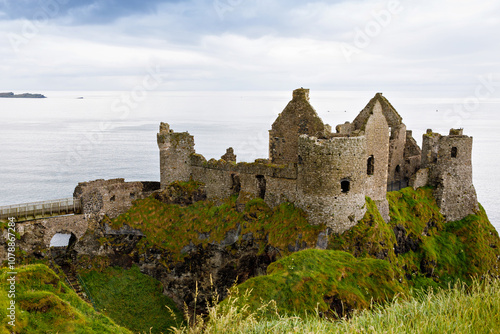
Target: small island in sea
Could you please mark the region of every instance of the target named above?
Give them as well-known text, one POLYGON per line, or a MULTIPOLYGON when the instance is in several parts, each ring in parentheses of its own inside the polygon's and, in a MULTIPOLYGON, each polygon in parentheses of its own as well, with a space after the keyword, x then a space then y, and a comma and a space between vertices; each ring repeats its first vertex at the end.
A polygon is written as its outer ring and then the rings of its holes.
POLYGON ((9 92, 5 93, 0 93, 0 98, 45 98, 47 97, 41 94, 35 94, 27 93, 19 94, 15 94, 12 92, 9 92))

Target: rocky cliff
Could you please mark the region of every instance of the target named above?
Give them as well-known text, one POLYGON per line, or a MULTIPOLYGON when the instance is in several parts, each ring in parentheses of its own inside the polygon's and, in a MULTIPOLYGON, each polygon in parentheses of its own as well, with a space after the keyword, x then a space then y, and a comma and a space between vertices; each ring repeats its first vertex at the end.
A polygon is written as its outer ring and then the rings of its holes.
MULTIPOLYGON (((305 305, 322 304, 321 312, 329 312, 339 305, 348 305, 347 311, 368 305, 371 298, 381 301, 411 287, 442 286, 459 279, 469 281, 474 277, 500 276, 500 238, 482 208, 475 214, 455 222, 446 222, 433 196, 432 188, 406 189, 388 193, 391 221, 385 222, 373 201, 367 198, 365 216, 356 226, 341 234, 332 233, 325 225, 313 226, 308 223, 305 213, 288 202, 271 209, 262 199, 239 194, 217 204, 205 199, 203 183, 177 182, 147 198, 136 200, 128 211, 114 218, 93 218, 86 233, 67 249, 77 267, 86 270, 102 270, 110 265, 118 265, 126 268, 136 263, 143 272, 162 282, 165 294, 173 298, 177 305, 203 309, 215 290, 222 299, 233 284, 243 284, 240 288, 253 287, 256 301, 270 297, 263 291, 294 291, 298 283, 301 287, 315 286, 314 293, 272 295, 284 304, 278 305, 282 311, 291 312, 289 305, 304 305, 305 311, 309 311, 305 305), (357 294, 351 294, 358 281, 356 277, 366 283, 366 289, 357 294), (283 285, 276 285, 276 275, 289 277, 283 285), (318 249, 314 253, 294 254, 305 249, 318 249), (326 262, 336 258, 334 267, 326 262), (295 261, 297 266, 290 266, 290 261, 295 261), (322 268, 333 268, 324 273, 322 268)), ((29 260, 35 258, 49 260, 52 252, 40 249, 41 245, 25 233, 18 241, 21 249, 37 249, 36 253, 18 254, 29 260)), ((43 234, 43 225, 34 223, 31 232, 43 234)))

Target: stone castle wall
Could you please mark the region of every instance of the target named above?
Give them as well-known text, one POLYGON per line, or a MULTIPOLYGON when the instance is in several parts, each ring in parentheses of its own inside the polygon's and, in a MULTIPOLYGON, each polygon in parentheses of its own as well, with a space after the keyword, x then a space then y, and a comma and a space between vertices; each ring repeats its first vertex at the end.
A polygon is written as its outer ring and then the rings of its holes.
POLYGON ((160 151, 160 177, 161 187, 163 188, 175 181, 188 181, 191 173, 190 166, 190 155, 195 153, 194 146, 194 138, 186 132, 180 133, 174 133, 166 123, 160 123, 160 130, 157 136, 157 141, 160 151), (165 168, 161 168, 161 166, 171 166, 167 169, 165 168))
POLYGON ((388 166, 388 183, 398 182, 403 180, 403 171, 405 167, 404 160, 404 153, 406 141, 406 127, 404 124, 400 124, 389 129, 391 133, 390 138, 390 150, 388 166))
POLYGON ((461 219, 470 214, 477 212, 479 208, 478 206, 477 197, 472 178, 472 150, 473 138, 468 136, 463 135, 462 130, 456 130, 452 129, 449 136, 442 136, 429 130, 424 136, 424 148, 422 151, 422 160, 425 160, 429 170, 429 184, 435 187, 434 195, 438 205, 441 209, 441 213, 445 216, 447 221, 453 221, 461 219))
POLYGON ((272 207, 283 202, 284 197, 291 199, 295 198, 295 192, 297 173, 296 164, 278 165, 263 162, 247 163, 235 163, 212 159, 208 161, 202 156, 194 153, 191 157, 191 178, 204 183, 208 198, 212 200, 217 200, 226 198, 232 195, 236 195, 241 192, 265 199, 272 207))
POLYGON ((366 140, 365 136, 353 137, 336 137, 329 139, 319 139, 302 135, 299 139, 299 159, 297 179, 297 205, 308 213, 308 219, 311 224, 326 224, 335 232, 343 232, 356 224, 363 216, 366 210, 365 206, 366 176, 366 140))
POLYGON ((389 205, 386 197, 388 176, 387 162, 389 158, 389 128, 386 120, 382 112, 382 105, 377 101, 373 107, 371 116, 368 119, 365 126, 365 133, 367 145, 366 160, 366 171, 367 175, 366 184, 366 195, 376 202, 380 213, 385 220, 389 222, 389 205))
POLYGON ((303 134, 318 137, 324 137, 328 131, 323 122, 309 102, 309 89, 298 89, 293 92, 293 98, 272 125, 269 135, 269 156, 272 163, 280 164, 293 163, 297 163, 298 141, 298 137, 303 134))
POLYGON ((118 179, 100 180, 79 183, 75 189, 73 198, 80 199, 83 210, 83 214, 93 216, 99 219, 106 215, 112 219, 125 212, 131 207, 134 200, 144 198, 150 194, 151 192, 160 188, 159 182, 126 182, 123 178, 118 179))
POLYGON ((207 160, 194 152, 194 138, 186 132, 178 133, 171 130, 168 124, 162 122, 158 136, 158 145, 160 150, 161 186, 165 186, 174 181, 186 181, 190 179, 203 182, 208 198, 217 201, 232 195, 243 195, 263 198, 271 207, 290 200, 306 211, 310 224, 327 224, 334 232, 342 232, 353 226, 362 218, 365 211, 365 195, 373 199, 385 220, 389 220, 388 203, 386 197, 387 187, 412 185, 412 186, 436 185, 436 195, 443 211, 450 219, 463 218, 465 214, 477 207, 470 163, 471 143, 456 131, 446 138, 429 133, 425 137, 422 151, 394 107, 378 92, 352 123, 347 122, 336 127, 337 133, 332 135, 330 126, 324 124, 309 102, 309 90, 301 88, 294 91, 292 99, 273 124, 269 134, 269 159, 259 159, 252 163, 236 163, 236 156, 230 147, 221 160, 207 160), (445 159, 444 151, 452 149, 456 144, 459 152, 464 155, 449 161, 445 159), (453 203, 451 197, 459 197, 453 203))

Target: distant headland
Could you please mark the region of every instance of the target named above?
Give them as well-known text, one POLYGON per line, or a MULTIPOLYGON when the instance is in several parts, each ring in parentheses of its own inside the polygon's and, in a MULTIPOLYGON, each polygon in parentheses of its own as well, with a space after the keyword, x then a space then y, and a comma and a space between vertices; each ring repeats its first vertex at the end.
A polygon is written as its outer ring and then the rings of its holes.
POLYGON ((27 93, 19 94, 15 94, 12 92, 9 92, 5 93, 0 93, 0 98, 45 98, 47 97, 41 94, 35 94, 27 93))

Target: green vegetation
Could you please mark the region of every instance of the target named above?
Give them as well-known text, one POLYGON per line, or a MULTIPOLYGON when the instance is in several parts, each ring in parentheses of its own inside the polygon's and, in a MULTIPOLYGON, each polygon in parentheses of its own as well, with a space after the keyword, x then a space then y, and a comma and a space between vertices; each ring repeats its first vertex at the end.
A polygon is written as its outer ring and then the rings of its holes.
POLYGON ((131 330, 135 333, 139 332, 154 333, 167 333, 172 326, 179 325, 172 315, 171 310, 179 319, 183 316, 177 309, 172 300, 162 294, 163 288, 160 282, 146 275, 142 274, 136 265, 128 270, 117 267, 109 267, 102 272, 92 271, 81 275, 90 292, 98 309, 122 326, 131 330))
POLYGON ((269 266, 267 275, 250 279, 238 287, 240 291, 254 290, 247 302, 248 312, 255 312, 263 304, 274 302, 279 314, 303 315, 318 312, 343 316, 355 309, 368 309, 372 303, 381 304, 411 288, 424 289, 431 287, 444 289, 458 281, 470 284, 474 278, 481 278, 485 275, 499 276, 500 240, 496 231, 489 222, 483 208, 477 214, 468 216, 461 221, 446 223, 433 197, 431 188, 412 189, 408 188, 388 194, 391 220, 388 224, 381 217, 374 202, 367 198, 367 213, 359 224, 341 235, 331 235, 329 247, 335 251, 307 250, 283 258, 269 266))
POLYGON ((37 264, 17 267, 15 296, 16 306, 16 326, 12 327, 8 324, 7 315, 10 300, 7 293, 9 286, 7 279, 11 277, 7 268, 0 269, 0 289, 4 292, 0 294, 0 316, 3 320, 0 326, 0 333, 100 333, 125 333, 131 333, 130 331, 117 325, 107 317, 97 312, 88 304, 79 298, 75 292, 66 286, 54 272, 45 265, 37 264))
POLYGON ((385 223, 379 214, 373 202, 368 199, 368 211, 358 225, 341 235, 332 236, 329 247, 333 249, 346 251, 358 257, 366 257, 386 259, 392 263, 399 272, 403 281, 414 287, 439 286, 445 288, 451 283, 459 280, 470 283, 471 278, 487 274, 500 275, 498 259, 500 255, 500 241, 498 233, 489 221, 483 208, 476 214, 455 222, 446 223, 433 197, 431 188, 420 188, 416 190, 405 188, 400 191, 388 193, 391 222, 385 223))
MULTIPOLYGON (((241 235, 252 233, 257 240, 267 240, 267 245, 273 246, 280 249, 284 255, 288 254, 288 245, 295 245, 297 241, 304 243, 309 247, 314 247, 319 233, 324 230, 325 226, 311 226, 307 221, 305 213, 290 203, 284 203, 272 209, 260 198, 250 200, 245 203, 237 203, 237 198, 233 195, 220 205, 208 200, 199 201, 187 206, 164 203, 151 197, 136 201, 128 212, 108 222, 115 230, 126 224, 133 228, 139 229, 147 236, 139 243, 139 248, 144 250, 151 247, 169 251, 173 260, 181 260, 186 255, 181 252, 183 248, 192 242, 197 245, 205 246, 210 243, 223 241, 229 231, 241 228, 241 235), (236 205, 244 205, 244 210, 238 210, 236 205), (209 234, 208 238, 199 236, 209 234)), ((185 193, 192 194, 199 185, 192 182, 183 183, 186 189, 185 193)))
POLYGON ((198 322, 191 328, 183 327, 173 331, 177 334, 218 333, 258 334, 273 333, 313 333, 317 334, 328 333, 460 333, 468 334, 485 333, 497 333, 500 325, 500 280, 481 282, 474 280, 470 287, 462 283, 458 283, 451 289, 440 289, 415 292, 413 296, 405 299, 395 298, 389 303, 385 305, 376 305, 370 310, 355 312, 352 317, 334 321, 320 318, 315 314, 310 314, 302 317, 277 315, 271 304, 265 305, 255 312, 249 312, 247 305, 248 299, 253 299, 252 292, 240 296, 243 300, 236 298, 229 297, 226 303, 222 303, 209 308, 209 316, 205 319, 198 317, 198 322), (265 313, 274 314, 270 319, 263 319, 259 316, 265 313))
MULTIPOLYGON (((357 309, 368 309, 373 302, 381 304, 411 288, 446 287, 459 281, 469 284, 473 278, 489 274, 493 276, 499 276, 500 240, 497 232, 488 220, 483 208, 477 213, 457 222, 446 223, 432 195, 433 188, 407 189, 388 193, 391 221, 387 224, 380 215, 374 202, 367 197, 367 211, 364 217, 356 226, 340 235, 329 235, 329 251, 309 250, 291 254, 287 247, 301 241, 311 248, 315 246, 319 233, 325 230, 325 226, 309 226, 303 212, 289 203, 284 203, 272 210, 262 199, 250 199, 243 203, 235 197, 228 198, 221 206, 205 199, 189 205, 167 204, 152 198, 137 201, 127 213, 109 222, 115 229, 125 224, 143 231, 147 235, 138 245, 144 250, 153 247, 169 251, 172 257, 163 261, 179 261, 183 259, 182 249, 191 243, 204 246, 212 242, 221 242, 230 230, 241 228, 241 235, 251 232, 260 243, 261 251, 267 244, 280 250, 283 257, 268 267, 268 275, 250 279, 239 287, 241 291, 252 288, 254 292, 248 303, 248 312, 254 312, 264 303, 275 302, 277 311, 281 314, 310 314, 318 311, 324 314, 343 316, 357 309)), ((173 199, 182 196, 192 198, 201 185, 192 182, 173 185, 173 199)))
POLYGON ((361 309, 368 308, 371 303, 381 303, 403 292, 402 286, 395 277, 395 272, 389 262, 381 260, 367 258, 357 259, 346 252, 310 249, 291 254, 269 265, 267 275, 252 278, 237 287, 241 291, 251 290, 255 292, 247 301, 250 310, 257 310, 262 304, 262 300, 266 303, 272 300, 276 302, 276 309, 281 314, 294 314, 298 315, 313 314, 317 311, 332 317, 341 317, 350 313, 355 309, 361 309))

